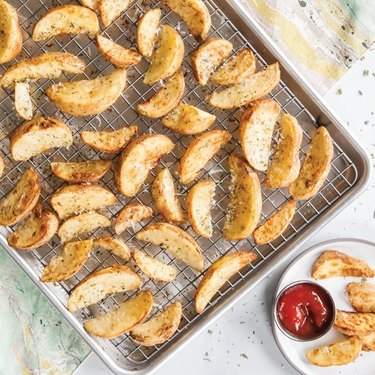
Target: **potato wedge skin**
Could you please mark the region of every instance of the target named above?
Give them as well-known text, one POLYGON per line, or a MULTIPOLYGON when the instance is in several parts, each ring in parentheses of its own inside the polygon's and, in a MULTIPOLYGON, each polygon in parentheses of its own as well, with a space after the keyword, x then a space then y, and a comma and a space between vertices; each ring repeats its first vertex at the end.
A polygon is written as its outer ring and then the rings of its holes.
POLYGON ((31 120, 33 116, 33 105, 30 94, 30 90, 29 83, 23 82, 17 82, 15 85, 14 102, 15 108, 18 115, 22 118, 26 120, 31 120))
POLYGON ((99 11, 101 15, 102 21, 104 27, 108 27, 118 16, 128 8, 131 2, 130 0, 99 0, 99 11))
POLYGON ((347 311, 337 310, 336 317, 334 324, 335 328, 342 333, 349 336, 362 336, 370 334, 375 332, 375 313, 349 312, 347 311))
POLYGON ((366 312, 375 313, 375 285, 373 284, 361 282, 351 282, 346 287, 346 291, 350 302, 353 307, 356 311, 362 312, 366 312))
POLYGON ((101 247, 112 253, 126 262, 130 261, 131 257, 131 254, 129 249, 127 245, 122 241, 118 239, 111 237, 101 237, 103 238, 98 238, 94 240, 94 246, 97 247, 101 247))
POLYGON ((152 218, 154 215, 152 208, 149 207, 137 202, 129 204, 122 208, 117 217, 115 223, 115 231, 117 235, 119 235, 128 228, 133 226, 133 225, 145 220, 152 218))
POLYGON ((154 8, 149 10, 139 19, 137 27, 136 37, 137 45, 138 49, 143 56, 150 58, 152 55, 155 45, 159 26, 161 17, 161 10, 158 8, 154 8))

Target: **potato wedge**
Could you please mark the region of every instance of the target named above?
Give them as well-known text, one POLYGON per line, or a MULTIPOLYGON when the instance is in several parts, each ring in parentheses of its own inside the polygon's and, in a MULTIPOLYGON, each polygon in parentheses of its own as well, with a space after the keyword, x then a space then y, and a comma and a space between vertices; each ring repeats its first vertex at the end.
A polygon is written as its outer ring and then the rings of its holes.
POLYGON ((350 276, 357 277, 374 277, 375 274, 373 269, 365 262, 359 259, 334 250, 328 250, 321 253, 321 254, 315 262, 312 269, 311 276, 315 279, 324 279, 337 276, 342 277, 346 277, 350 276))
POLYGON ((62 243, 68 242, 86 233, 90 232, 99 228, 108 227, 111 225, 111 221, 103 215, 99 214, 95 212, 88 212, 90 213, 85 213, 72 217, 68 219, 59 227, 58 231, 58 235, 60 238, 62 243))
POLYGON ((89 9, 78 5, 68 4, 53 8, 41 17, 34 27, 32 37, 34 41, 43 41, 58 35, 67 34, 79 34, 83 33, 88 34, 91 36, 95 36, 99 31, 99 22, 96 13, 89 9))
POLYGON ((44 269, 40 279, 43 282, 60 282, 68 279, 77 273, 83 266, 90 255, 93 246, 92 240, 87 240, 85 241, 80 241, 67 243, 64 247, 60 255, 53 257, 48 265, 44 269))
POLYGON ((112 266, 93 272, 80 282, 72 291, 68 299, 67 307, 70 312, 74 312, 97 302, 103 299, 108 295, 140 288, 142 284, 141 278, 133 270, 126 266, 120 265, 112 266))
POLYGON ((14 103, 17 114, 22 118, 26 120, 31 120, 33 116, 33 106, 31 98, 30 93, 29 83, 23 82, 17 82, 15 85, 15 94, 14 103))
POLYGON ((97 181, 106 174, 111 167, 112 163, 112 160, 91 160, 93 161, 79 162, 51 162, 51 169, 54 175, 60 179, 64 181, 76 183, 88 183, 97 181))
POLYGON ((295 213, 296 207, 296 201, 290 198, 286 203, 282 205, 280 209, 271 216, 261 225, 254 230, 253 234, 254 240, 257 245, 263 244, 271 242, 281 235, 285 230, 291 221, 295 213))
POLYGON ((144 273, 150 278, 159 282, 171 282, 176 278, 177 274, 177 269, 170 265, 165 264, 157 259, 150 256, 138 249, 136 249, 133 254, 134 259, 137 265, 141 270, 144 273))
POLYGON ((26 217, 33 210, 37 203, 41 192, 41 187, 39 179, 35 171, 30 168, 25 171, 12 190, 0 202, 0 225, 5 226, 10 226, 16 224, 26 217))
POLYGON ((244 48, 235 55, 229 60, 222 65, 214 72, 210 78, 210 81, 215 84, 228 85, 237 84, 242 82, 248 78, 255 73, 256 65, 256 60, 254 55, 249 48, 244 48))
POLYGON ((363 312, 368 312, 375 313, 375 285, 373 284, 362 282, 351 282, 346 287, 346 291, 350 302, 353 307, 356 311, 363 312))
POLYGON ((99 11, 101 15, 102 21, 104 27, 108 27, 111 23, 125 11, 126 11, 129 6, 131 2, 131 0, 99 0, 99 11))
POLYGON ((53 118, 47 118, 39 117, 31 120, 18 127, 12 135, 10 141, 10 150, 13 159, 17 161, 25 161, 31 158, 47 151, 53 148, 64 147, 69 148, 73 141, 72 133, 68 126, 60 120, 53 118))
POLYGON ((265 184, 268 188, 281 188, 289 186, 298 177, 300 166, 299 151, 303 136, 302 128, 294 117, 288 114, 282 114, 279 121, 280 138, 266 175, 265 184))
POLYGON ((223 231, 224 238, 229 241, 245 239, 251 235, 259 222, 262 206, 262 200, 260 184, 258 176, 251 168, 246 161, 236 154, 232 154, 229 158, 229 165, 231 176, 231 180, 229 200, 229 204, 225 220, 223 231))
POLYGON ((334 325, 335 328, 342 333, 349 336, 363 336, 375 332, 375 313, 350 312, 339 310, 337 310, 334 325))
POLYGON ((180 228, 171 224, 165 223, 154 223, 139 231, 136 235, 136 239, 144 241, 160 246, 177 259, 183 262, 195 270, 201 272, 203 271, 203 257, 200 248, 194 239, 186 232, 180 228))
POLYGON ((185 88, 185 84, 184 77, 182 72, 178 72, 173 76, 161 87, 156 92, 153 96, 144 102, 137 104, 137 112, 144 116, 152 118, 159 118, 167 114, 177 106, 181 99, 184 93, 185 88))
POLYGON ((210 105, 222 109, 231 109, 240 107, 248 104, 269 94, 278 84, 280 80, 280 71, 278 63, 274 63, 266 68, 252 75, 247 79, 242 82, 219 91, 213 92, 207 99, 210 105))
POLYGON ((128 127, 124 127, 116 131, 82 131, 80 134, 81 140, 95 150, 107 153, 115 153, 119 151, 126 146, 129 142, 138 132, 138 126, 130 126, 128 127))
POLYGON ((153 210, 149 207, 137 202, 126 205, 122 210, 121 210, 116 219, 115 224, 115 231, 117 235, 119 235, 128 228, 132 227, 136 224, 140 223, 142 221, 149 219, 153 217, 153 210))
POLYGON ((238 252, 227 254, 221 257, 209 267, 201 281, 196 291, 195 298, 195 309, 198 314, 202 313, 209 302, 212 298, 219 290, 233 275, 256 259, 256 254, 249 251, 238 251, 238 252))
POLYGON ((306 357, 310 363, 316 366, 325 367, 345 365, 355 361, 358 357, 361 351, 362 347, 362 340, 358 337, 352 337, 340 342, 314 349, 312 349, 306 352, 306 357))
POLYGON ((186 135, 191 135, 198 134, 208 129, 216 120, 216 116, 208 113, 196 107, 182 103, 179 104, 179 105, 166 115, 162 119, 163 125, 175 132, 186 135))
POLYGON ((98 11, 99 5, 99 0, 79 0, 82 5, 91 9, 95 11, 98 11))
POLYGON ((8 245, 14 248, 24 250, 35 249, 47 243, 54 235, 57 231, 59 225, 59 221, 56 215, 52 212, 43 208, 39 203, 34 209, 29 217, 8 236, 8 245))
POLYGON ((66 219, 74 214, 84 211, 96 210, 114 204, 117 200, 113 193, 106 189, 95 185, 68 185, 61 188, 55 192, 51 199, 51 204, 53 208, 57 213, 60 219, 66 219))
POLYGON ((375 332, 374 332, 364 336, 359 336, 359 337, 362 341, 363 345, 362 346, 362 350, 365 351, 375 351, 375 332))
POLYGON ((139 63, 141 61, 142 55, 136 51, 128 48, 123 47, 107 38, 103 37, 98 34, 96 37, 96 43, 99 51, 103 56, 107 60, 117 68, 128 68, 139 63))
POLYGON ((179 33, 170 26, 168 25, 162 25, 160 29, 159 38, 156 48, 152 55, 150 65, 144 79, 144 84, 152 84, 170 77, 180 68, 184 55, 184 43, 179 33))
POLYGON ((188 218, 191 225, 195 232, 199 235, 208 238, 212 236, 213 232, 211 212, 214 201, 215 183, 211 180, 203 180, 194 185, 188 192, 186 196, 186 209, 188 218))
POLYGON ((152 56, 157 38, 158 31, 161 17, 161 10, 158 8, 154 8, 147 11, 139 20, 137 26, 136 38, 137 44, 138 49, 142 55, 148 58, 152 56))
POLYGON ((186 221, 182 208, 176 195, 173 178, 171 173, 168 168, 165 168, 157 175, 152 185, 151 191, 155 204, 156 208, 161 215, 166 221, 178 224, 186 221))
POLYGON ((151 312, 153 305, 153 297, 150 291, 141 291, 136 296, 129 299, 122 303, 117 307, 104 314, 103 314, 98 317, 87 320, 83 325, 86 330, 91 334, 95 336, 108 339, 112 339, 121 335, 128 331, 143 321, 151 312))
POLYGON ((161 158, 173 150, 174 146, 173 142, 166 136, 159 134, 144 134, 136 139, 121 153, 116 166, 114 176, 115 183, 120 193, 128 197, 132 197, 136 195, 150 172, 155 166, 161 158))
POLYGON ((189 184, 197 177, 199 173, 223 146, 229 142, 232 136, 228 131, 220 130, 212 130, 199 136, 191 142, 180 160, 179 169, 180 181, 184 184, 189 184))
POLYGON ((94 240, 94 246, 97 247, 101 247, 105 249, 115 255, 121 259, 126 262, 130 261, 131 257, 131 254, 129 249, 127 245, 123 242, 121 240, 110 237, 103 237, 94 240))
POLYGON ((161 344, 171 338, 178 328, 182 315, 182 307, 181 303, 177 301, 172 303, 159 313, 147 321, 134 327, 130 332, 130 336, 137 344, 145 346, 151 346, 161 344))
POLYGON ((125 69, 116 69, 106 76, 90 80, 84 80, 57 84, 53 85, 47 89, 46 93, 52 103, 63 112, 76 116, 87 116, 99 114, 103 112, 116 102, 119 97, 126 86, 127 73, 125 69))

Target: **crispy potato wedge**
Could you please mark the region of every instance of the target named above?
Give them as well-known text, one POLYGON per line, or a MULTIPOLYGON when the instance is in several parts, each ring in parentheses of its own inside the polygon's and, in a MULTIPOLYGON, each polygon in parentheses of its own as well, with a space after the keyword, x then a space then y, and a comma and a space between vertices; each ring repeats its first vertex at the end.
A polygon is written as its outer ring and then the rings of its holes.
POLYGON ((349 336, 363 336, 375 332, 375 313, 350 312, 339 310, 337 310, 334 325, 335 328, 342 333, 349 336))
POLYGON ((68 299, 67 307, 70 312, 74 312, 97 302, 103 299, 108 295, 140 288, 142 284, 141 278, 133 270, 126 266, 120 265, 112 266, 93 272, 80 282, 72 291, 68 299))
POLYGON ((83 266, 90 255, 92 248, 92 240, 88 240, 84 241, 80 241, 67 243, 59 256, 54 256, 49 263, 44 269, 40 279, 43 282, 60 282, 68 279, 77 273, 83 266))
POLYGON ((47 118, 39 117, 31 120, 18 127, 12 135, 10 141, 10 150, 13 159, 19 161, 25 161, 31 158, 47 151, 53 148, 64 147, 69 148, 73 141, 72 133, 68 126, 60 120, 53 118, 47 118))
POLYGON ((353 307, 356 311, 363 312, 368 312, 375 313, 375 285, 363 282, 351 282, 346 287, 346 291, 350 302, 353 307))
POLYGON ((122 241, 121 240, 110 237, 103 237, 94 240, 94 246, 97 247, 101 247, 112 253, 121 259, 126 262, 130 261, 131 257, 131 254, 129 249, 127 245, 122 241))
POLYGON ((333 157, 333 141, 325 127, 320 127, 312 139, 309 148, 298 177, 289 187, 289 192, 295 199, 306 200, 314 196, 322 187, 331 167, 331 161, 333 157))
POLYGON ((182 307, 181 303, 177 301, 172 303, 159 313, 147 321, 134 327, 130 332, 130 336, 137 344, 145 346, 151 346, 161 344, 165 342, 170 338, 171 338, 176 331, 180 323, 182 315, 182 307))
POLYGON ((352 337, 340 342, 314 349, 312 349, 306 352, 306 357, 310 363, 316 366, 325 367, 345 365, 355 361, 358 357, 361 351, 362 347, 362 340, 358 337, 352 337))
POLYGON ((224 255, 211 265, 205 273, 196 291, 195 298, 195 308, 197 313, 202 313, 209 302, 212 298, 219 290, 233 275, 256 259, 256 254, 249 251, 240 251, 233 253, 224 255))
POLYGON ((334 250, 328 250, 321 253, 321 254, 315 262, 312 269, 311 276, 315 279, 322 279, 339 276, 340 277, 346 277, 350 276, 357 277, 374 277, 375 274, 373 269, 365 262, 359 259, 334 250))
POLYGON ((125 69, 116 69, 106 76, 90 80, 85 80, 55 84, 48 88, 46 92, 51 102, 59 109, 63 112, 76 116, 87 116, 99 114, 103 112, 116 102, 119 97, 126 86, 127 73, 125 69))
POLYGON ((155 204, 156 208, 161 215, 166 221, 178 224, 185 222, 185 216, 183 212, 182 208, 176 195, 173 178, 171 173, 168 168, 165 168, 157 175, 152 185, 151 191, 155 204))
POLYGON ((229 158, 229 165, 231 176, 229 203, 225 220, 223 231, 224 238, 231 241, 244 239, 248 237, 252 234, 258 223, 260 218, 262 206, 262 201, 260 184, 258 176, 251 168, 246 161, 236 154, 232 154, 229 158))
POLYGON ((150 291, 140 291, 136 296, 129 299, 122 303, 117 307, 104 314, 103 314, 98 317, 87 320, 83 325, 86 330, 91 334, 95 336, 108 339, 112 339, 123 334, 139 324, 150 314, 153 306, 153 297, 150 291))
POLYGON ((51 204, 53 208, 57 213, 60 219, 66 219, 74 214, 84 211, 96 210, 114 204, 117 200, 113 193, 106 189, 95 185, 68 185, 61 188, 55 192, 51 199, 51 204))
POLYGON ((21 225, 17 227, 15 231, 9 235, 7 239, 9 246, 22 250, 35 249, 47 243, 54 235, 57 231, 59 225, 59 221, 56 215, 52 212, 43 208, 39 203, 34 209, 31 214, 21 225))
POLYGON ((99 5, 99 0, 79 0, 82 5, 91 9, 95 11, 98 11, 99 5))
POLYGON ((58 235, 60 238, 62 243, 68 242, 84 234, 103 227, 108 227, 111 225, 111 221, 103 215, 99 214, 95 212, 88 212, 90 213, 85 213, 72 217, 68 219, 59 227, 58 231, 58 235))
POLYGON ((131 0, 99 0, 99 11, 101 15, 102 21, 104 27, 108 27, 111 23, 125 11, 126 11, 129 6, 131 2, 131 0))
POLYGON ((359 336, 359 337, 362 341, 363 345, 362 346, 362 350, 365 351, 375 351, 375 332, 374 332, 364 336, 359 336))
POLYGON ((222 65, 214 72, 210 78, 211 82, 216 84, 227 85, 236 84, 240 83, 248 78, 255 73, 256 65, 256 60, 254 55, 249 48, 244 48, 235 55, 229 60, 222 65))
POLYGON ((265 184, 268 188, 280 188, 289 186, 298 176, 300 167, 299 151, 303 136, 302 128, 294 117, 288 114, 282 114, 279 121, 280 138, 266 175, 265 184))
POLYGON ((118 215, 115 222, 115 231, 118 236, 120 234, 128 228, 132 227, 136 224, 140 223, 142 221, 149 219, 153 217, 153 210, 149 207, 137 202, 129 204, 123 208, 118 215))
POLYGON ((144 79, 144 84, 152 84, 170 77, 180 68, 184 55, 184 44, 180 34, 169 25, 162 25, 160 29, 159 39, 155 49, 152 55, 150 65, 144 79))
POLYGON ((147 11, 139 20, 137 26, 136 38, 137 44, 138 49, 142 55, 148 58, 152 56, 157 38, 158 31, 161 17, 161 10, 158 8, 154 8, 147 11))
POLYGON ((114 176, 115 183, 120 193, 128 197, 132 197, 136 195, 139 190, 146 179, 149 173, 155 166, 161 158, 173 150, 174 146, 173 142, 166 136, 159 134, 144 134, 136 139, 121 153, 116 166, 114 176))
POLYGON ((194 239, 186 232, 180 228, 171 224, 158 222, 151 224, 137 233, 136 238, 140 240, 152 243, 152 244, 160 246, 177 259, 183 262, 195 270, 201 272, 203 271, 203 257, 200 248, 194 239))
POLYGON ((124 127, 116 131, 82 131, 80 134, 81 140, 95 150, 107 153, 115 153, 119 151, 127 145, 130 141, 138 132, 138 126, 130 126, 128 127, 124 127))
POLYGON ((29 168, 24 173, 18 181, 14 188, 7 195, 7 196, 0 201, 0 225, 5 226, 10 226, 16 224, 26 217, 33 210, 37 203, 41 192, 41 187, 39 179, 35 171, 29 168))
POLYGON ((191 142, 180 160, 179 169, 180 181, 184 184, 189 184, 197 177, 199 173, 223 146, 229 142, 232 136, 228 131, 220 130, 212 130, 199 136, 191 142))
POLYGON ((25 82, 17 82, 15 85, 14 103, 17 114, 22 118, 26 120, 31 120, 33 116, 33 106, 31 98, 30 91, 29 83, 25 82))
POLYGON ((269 94, 278 84, 280 80, 280 71, 278 63, 274 63, 266 68, 252 75, 247 79, 237 84, 224 89, 220 91, 213 92, 207 99, 210 105, 222 109, 231 109, 240 107, 248 104, 269 94))
POLYGON ((176 278, 177 274, 177 269, 170 265, 165 264, 157 259, 150 256, 138 249, 136 249, 133 254, 134 259, 137 265, 142 271, 144 273, 150 278, 159 282, 171 282, 176 278))
POLYGON ((276 212, 271 216, 261 225, 254 230, 253 234, 254 240, 257 245, 263 244, 271 242, 281 235, 285 230, 291 221, 295 213, 296 207, 296 200, 290 199, 276 212))
POLYGON ((34 27, 32 37, 34 41, 41 41, 46 40, 58 35, 67 34, 79 34, 84 33, 94 37, 99 31, 99 23, 96 13, 89 9, 78 5, 68 4, 53 8, 41 17, 34 27))
POLYGON ((159 88, 153 96, 144 102, 137 104, 137 112, 144 116, 152 118, 159 118, 167 114, 177 106, 181 99, 184 93, 185 88, 185 84, 184 77, 182 72, 177 72, 174 76, 169 79, 163 86, 159 88))
POLYGON ((186 209, 188 218, 191 225, 195 232, 199 235, 208 238, 212 236, 213 232, 211 212, 214 201, 215 183, 211 180, 203 180, 194 185, 188 192, 186 196, 186 209))

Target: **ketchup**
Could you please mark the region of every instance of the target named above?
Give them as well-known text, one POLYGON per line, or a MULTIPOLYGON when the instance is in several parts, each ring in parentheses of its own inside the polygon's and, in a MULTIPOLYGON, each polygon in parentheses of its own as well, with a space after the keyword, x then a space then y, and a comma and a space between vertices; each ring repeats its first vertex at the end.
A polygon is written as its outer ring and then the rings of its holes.
POLYGON ((293 334, 302 338, 314 338, 320 335, 328 329, 333 318, 334 312, 334 307, 331 298, 325 290, 316 284, 305 282, 293 285, 284 291, 278 300, 277 307, 277 314, 280 322, 286 330, 293 334))

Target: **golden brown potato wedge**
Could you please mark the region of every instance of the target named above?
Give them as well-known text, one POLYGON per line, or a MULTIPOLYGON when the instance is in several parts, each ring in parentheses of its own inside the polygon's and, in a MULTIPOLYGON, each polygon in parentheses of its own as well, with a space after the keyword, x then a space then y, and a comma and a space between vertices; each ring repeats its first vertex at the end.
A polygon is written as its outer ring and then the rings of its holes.
POLYGON ((350 302, 353 307, 356 311, 363 312, 368 312, 375 313, 375 285, 373 284, 362 282, 351 282, 346 287, 346 291, 350 302))
POLYGON ((87 320, 83 325, 86 330, 92 335, 108 339, 112 339, 125 333, 143 321, 151 312, 153 305, 153 297, 150 291, 141 291, 136 296, 129 299, 122 303, 117 307, 104 314, 103 314, 98 317, 87 320))
POLYGON ((139 190, 146 179, 149 173, 155 166, 162 157, 171 152, 174 147, 173 142, 166 136, 159 134, 144 134, 136 139, 121 153, 116 166, 114 176, 115 183, 120 193, 128 197, 132 197, 136 195, 139 190))
POLYGON ((375 351, 375 332, 374 332, 364 336, 359 336, 359 337, 362 341, 363 345, 362 346, 362 350, 365 351, 375 351))
POLYGON ((177 259, 183 262, 200 273, 203 269, 203 257, 200 248, 194 239, 186 232, 180 228, 171 224, 158 222, 151 224, 137 233, 136 238, 143 241, 149 242, 155 245, 160 246, 177 259))
POLYGON ((152 56, 157 38, 158 31, 161 17, 161 10, 158 8, 154 8, 149 10, 139 19, 137 27, 136 37, 137 45, 138 49, 142 55, 148 58, 152 56))
POLYGON ((68 299, 67 307, 70 312, 74 312, 97 302, 103 299, 108 295, 140 288, 142 284, 141 278, 133 270, 126 266, 122 265, 115 265, 93 272, 80 282, 72 291, 68 299))
POLYGON ((99 0, 79 0, 82 5, 91 9, 95 11, 98 11, 99 5, 99 0))
POLYGON ((99 11, 101 15, 102 21, 104 27, 108 27, 111 23, 125 11, 126 11, 129 6, 131 2, 131 0, 99 0, 99 11))
POLYGON ((266 68, 252 75, 247 79, 237 84, 224 89, 220 91, 216 91, 210 95, 207 99, 210 105, 222 109, 231 109, 240 107, 248 104, 267 95, 278 85, 280 78, 280 71, 278 63, 274 63, 266 68))
POLYGON ((137 344, 145 346, 151 346, 161 344, 165 342, 170 338, 171 338, 178 328, 182 315, 182 307, 181 303, 177 301, 172 303, 159 313, 147 321, 134 327, 130 332, 130 336, 137 344))
POLYGON ((129 204, 122 209, 118 215, 116 219, 115 226, 115 231, 118 236, 120 234, 128 228, 132 227, 136 224, 140 223, 142 221, 149 219, 153 217, 153 210, 149 207, 137 202, 129 204))
POLYGON ((0 202, 0 225, 9 226, 16 224, 26 217, 33 209, 37 204, 41 191, 41 187, 39 179, 35 171, 29 168, 24 173, 18 181, 14 188, 0 202))
POLYGON ((339 310, 337 310, 336 315, 334 326, 337 330, 346 335, 351 336, 363 336, 375 332, 375 313, 350 312, 339 310))
POLYGON ((18 115, 22 118, 26 120, 31 120, 33 116, 33 106, 30 94, 30 90, 29 83, 23 82, 17 82, 15 85, 14 104, 18 115))
POLYGON ((219 290, 233 275, 256 259, 256 254, 249 251, 240 251, 233 253, 224 255, 211 265, 205 273, 196 291, 195 298, 195 308, 197 313, 202 313, 209 302, 212 298, 219 290))
POLYGON ((229 158, 229 165, 231 176, 231 180, 229 200, 229 204, 225 220, 223 231, 224 238, 231 241, 244 239, 248 237, 252 234, 258 223, 260 218, 262 206, 262 201, 260 184, 258 176, 251 168, 246 161, 236 154, 232 154, 229 158))
POLYGON ((131 257, 131 254, 129 249, 127 245, 122 241, 121 240, 110 237, 103 237, 94 240, 94 246, 97 247, 101 247, 112 253, 118 257, 126 262, 130 261, 131 257))
POLYGON ((184 184, 189 184, 197 177, 199 173, 223 146, 229 142, 232 136, 228 131, 220 130, 212 130, 199 136, 191 142, 180 160, 179 169, 180 181, 184 184))

